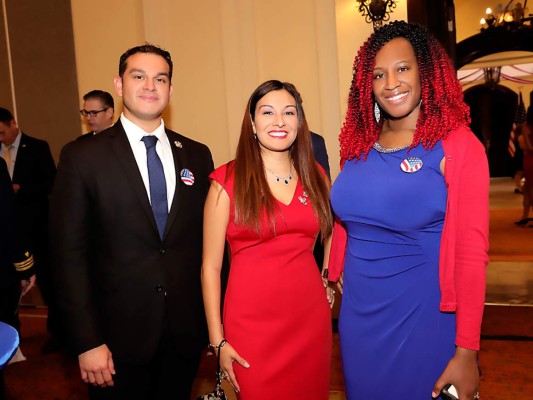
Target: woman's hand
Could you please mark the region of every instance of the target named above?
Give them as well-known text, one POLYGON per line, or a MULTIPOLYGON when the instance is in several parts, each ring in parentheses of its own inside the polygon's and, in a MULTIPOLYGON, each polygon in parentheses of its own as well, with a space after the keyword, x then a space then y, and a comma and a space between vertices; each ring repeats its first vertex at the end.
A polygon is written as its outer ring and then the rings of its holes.
POLYGON ((330 305, 330 308, 333 308, 334 303, 335 299, 335 290, 329 286, 328 275, 328 268, 324 268, 321 273, 323 285, 326 291, 326 296, 327 300, 330 305))
POLYGON ((432 395, 433 399, 438 396, 445 385, 449 383, 453 384, 457 390, 460 400, 474 400, 479 398, 479 380, 480 376, 477 361, 477 351, 457 347, 454 357, 448 363, 444 371, 435 384, 432 395))
POLYGON ((236 393, 240 393, 240 388, 236 379, 235 374, 233 368, 233 362, 238 362, 241 366, 245 368, 249 368, 250 366, 247 361, 240 356, 230 344, 226 342, 224 346, 216 351, 219 358, 222 375, 223 378, 228 380, 231 385, 236 393))
POLYGON ((337 287, 340 293, 343 294, 343 272, 341 272, 339 279, 337 282, 337 287))
POLYGON ((326 292, 327 300, 330 305, 330 308, 334 308, 333 307, 335 300, 335 290, 330 287, 329 286, 326 286, 326 292))

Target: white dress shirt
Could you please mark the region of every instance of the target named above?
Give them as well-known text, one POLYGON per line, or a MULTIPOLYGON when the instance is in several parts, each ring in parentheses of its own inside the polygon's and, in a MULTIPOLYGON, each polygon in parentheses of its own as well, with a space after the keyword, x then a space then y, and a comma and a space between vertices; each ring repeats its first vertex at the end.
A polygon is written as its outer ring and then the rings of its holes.
POLYGON ((153 135, 158 138, 156 145, 156 151, 162 163, 167 187, 167 196, 168 212, 170 209, 174 196, 176 184, 176 174, 173 156, 170 144, 167 136, 165 130, 163 119, 161 119, 161 124, 157 129, 150 133, 146 132, 125 117, 122 112, 120 119, 125 131, 136 161, 145 186, 148 197, 151 203, 150 195, 149 178, 147 163, 147 153, 145 144, 142 140, 143 136, 153 135))
POLYGON ((14 142, 9 146, 5 146, 4 142, 1 145, 0 152, 0 156, 5 159, 5 154, 8 150, 10 153, 10 161, 11 159, 10 165, 7 165, 10 177, 13 178, 13 175, 16 159, 20 145, 21 138, 21 134, 20 129, 14 142))

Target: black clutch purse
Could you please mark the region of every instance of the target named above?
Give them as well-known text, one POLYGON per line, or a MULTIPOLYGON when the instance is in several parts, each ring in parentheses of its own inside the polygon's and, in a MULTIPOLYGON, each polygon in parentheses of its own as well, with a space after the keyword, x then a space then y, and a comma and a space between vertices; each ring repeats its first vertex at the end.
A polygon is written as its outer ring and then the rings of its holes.
POLYGON ((213 347, 218 349, 219 353, 217 357, 218 361, 217 365, 216 380, 216 385, 212 392, 199 396, 196 400, 228 400, 222 387, 222 382, 223 374, 220 368, 220 360, 219 356, 221 347, 226 343, 224 339, 219 346, 213 347))

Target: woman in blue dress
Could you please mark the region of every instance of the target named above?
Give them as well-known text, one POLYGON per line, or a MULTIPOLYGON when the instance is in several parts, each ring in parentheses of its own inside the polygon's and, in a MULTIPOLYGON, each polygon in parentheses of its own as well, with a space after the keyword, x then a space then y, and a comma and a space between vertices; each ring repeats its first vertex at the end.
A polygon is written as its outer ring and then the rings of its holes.
POLYGON ((332 188, 331 199, 334 212, 342 224, 335 229, 329 268, 330 280, 337 280, 341 269, 335 259, 344 259, 340 283, 343 287, 343 297, 339 320, 341 350, 348 399, 395 399, 426 400, 439 397, 445 384, 454 384, 461 400, 478 398, 479 373, 477 363, 485 288, 485 272, 488 259, 488 168, 483 146, 469 129, 469 110, 463 101, 462 90, 451 63, 440 45, 423 26, 397 21, 378 29, 361 48, 354 62, 354 75, 348 101, 348 109, 340 140, 343 169, 332 188))

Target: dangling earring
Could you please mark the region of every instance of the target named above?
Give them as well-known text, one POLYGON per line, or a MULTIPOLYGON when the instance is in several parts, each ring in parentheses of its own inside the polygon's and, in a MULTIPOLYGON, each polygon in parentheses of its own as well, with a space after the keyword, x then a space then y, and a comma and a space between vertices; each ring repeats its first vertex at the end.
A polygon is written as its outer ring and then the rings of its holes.
POLYGON ((257 140, 257 135, 255 132, 254 135, 255 140, 257 140))
POLYGON ((380 121, 380 109, 376 101, 374 104, 374 116, 377 123, 381 122, 380 121))

